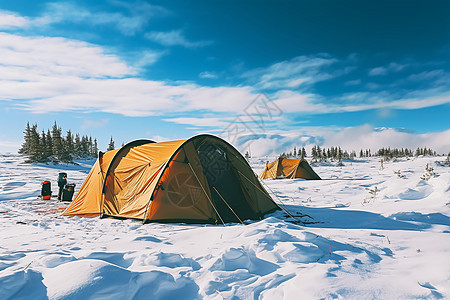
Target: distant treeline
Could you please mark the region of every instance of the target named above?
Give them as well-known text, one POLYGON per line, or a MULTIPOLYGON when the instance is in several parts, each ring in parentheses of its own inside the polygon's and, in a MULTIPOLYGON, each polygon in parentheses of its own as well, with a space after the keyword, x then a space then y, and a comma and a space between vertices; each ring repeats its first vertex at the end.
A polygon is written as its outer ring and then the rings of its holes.
POLYGON ((61 127, 55 122, 51 130, 49 129, 39 132, 37 124, 30 125, 28 122, 24 131, 24 142, 18 152, 27 156, 27 162, 31 163, 38 162, 44 163, 48 162, 59 163, 72 163, 74 158, 81 158, 96 157, 99 150, 96 139, 89 136, 81 136, 77 133, 74 135, 69 129, 64 137, 63 135, 61 127))
MULTIPOLYGON (((318 145, 314 145, 311 150, 311 158, 314 160, 319 160, 334 159, 338 160, 347 159, 354 159, 356 156, 356 152, 354 151, 349 152, 340 148, 341 147, 322 148, 318 145)), ((295 146, 293 152, 285 153, 284 151, 279 157, 288 158, 304 158, 308 156, 304 147, 297 149, 295 146)))
MULTIPOLYGON (((365 150, 361 149, 359 153, 359 157, 371 157, 373 156, 382 157, 387 160, 395 158, 419 156, 437 156, 436 151, 434 151, 430 148, 418 148, 414 151, 410 149, 402 148, 400 149, 387 147, 389 148, 382 148, 372 154, 370 149, 365 150)), ((339 147, 322 148, 318 145, 314 145, 311 150, 311 157, 313 161, 318 161, 330 159, 335 160, 349 159, 354 160, 357 156, 356 150, 351 151, 343 150, 339 147)), ((294 147, 293 151, 288 153, 284 152, 279 156, 283 158, 304 158, 308 156, 304 148, 305 147, 299 148, 294 147)))

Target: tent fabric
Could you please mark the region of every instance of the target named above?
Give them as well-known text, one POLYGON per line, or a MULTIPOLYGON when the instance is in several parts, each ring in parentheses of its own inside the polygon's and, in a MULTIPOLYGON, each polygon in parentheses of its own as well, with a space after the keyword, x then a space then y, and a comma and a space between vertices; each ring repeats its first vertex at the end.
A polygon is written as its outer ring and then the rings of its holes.
POLYGON ((294 159, 280 158, 275 161, 270 163, 267 163, 264 169, 259 176, 261 179, 274 178, 278 179, 283 178, 287 178, 291 179, 300 178, 311 180, 320 180, 321 178, 314 171, 305 159, 294 159))
POLYGON ((101 203, 101 197, 105 175, 106 169, 107 171, 114 157, 124 148, 129 148, 146 143, 154 143, 150 140, 138 140, 130 143, 121 148, 103 153, 100 152, 98 158, 89 173, 76 196, 64 213, 64 215, 71 216, 83 216, 90 217, 99 216, 100 212, 99 208, 101 203), (85 199, 90 199, 89 201, 85 201, 85 199))
POLYGON ((99 157, 74 200, 62 215, 69 216, 97 216, 138 219, 147 222, 182 222, 205 223, 237 222, 248 219, 261 219, 265 214, 280 209, 261 184, 244 158, 235 148, 220 138, 210 135, 200 135, 190 139, 156 143, 130 143, 119 149, 107 152, 99 157))

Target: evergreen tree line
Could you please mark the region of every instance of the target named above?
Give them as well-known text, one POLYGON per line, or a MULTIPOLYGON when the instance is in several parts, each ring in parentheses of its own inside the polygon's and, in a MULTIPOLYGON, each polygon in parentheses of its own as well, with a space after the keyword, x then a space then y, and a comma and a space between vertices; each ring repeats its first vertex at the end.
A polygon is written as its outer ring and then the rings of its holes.
POLYGON ((414 152, 412 150, 408 149, 403 149, 405 148, 400 149, 394 148, 395 149, 390 149, 390 147, 388 148, 382 148, 380 149, 376 152, 376 156, 380 156, 386 158, 384 159, 389 159, 403 157, 412 157, 414 156, 414 152))
POLYGON ((395 149, 387 148, 382 148, 377 151, 376 155, 384 157, 385 159, 389 159, 402 157, 425 156, 436 156, 437 154, 435 150, 434 152, 431 148, 427 149, 426 147, 424 148, 420 148, 418 147, 415 152, 413 150, 405 148, 400 149, 394 148, 395 149))
MULTIPOLYGON (((340 147, 322 148, 318 145, 314 145, 311 150, 311 158, 316 161, 320 160, 333 159, 339 160, 344 159, 354 159, 356 156, 355 150, 349 153, 347 151, 343 151, 340 147)), ((294 151, 286 153, 284 151, 280 156, 280 158, 304 158, 308 156, 304 147, 297 149, 295 146, 293 150, 294 151)))
POLYGON ((354 151, 349 152, 346 150, 342 150, 341 147, 320 148, 320 146, 314 145, 311 151, 311 155, 314 161, 315 160, 325 160, 329 159, 341 161, 343 159, 352 159, 352 160, 356 158, 356 152, 354 151))
POLYGON ((96 157, 99 150, 97 143, 97 139, 93 139, 89 136, 81 136, 77 133, 74 135, 69 129, 64 137, 61 127, 55 122, 52 129, 43 130, 39 132, 37 124, 30 125, 28 122, 24 131, 24 142, 19 150, 19 153, 24 154, 28 159, 26 161, 31 163, 38 162, 44 163, 49 162, 60 163, 72 163, 74 158, 81 158, 96 157))
MULTIPOLYGON (((419 148, 415 151, 405 148, 400 149, 396 148, 392 149, 389 147, 380 149, 374 154, 372 154, 370 149, 363 150, 363 149, 360 150, 359 157, 365 157, 380 156, 386 159, 398 158, 403 157, 410 157, 423 155, 424 156, 437 156, 436 151, 434 151, 430 148, 419 148)), ((349 159, 354 160, 357 156, 355 151, 348 152, 347 150, 342 150, 341 147, 322 148, 318 145, 314 145, 311 150, 311 157, 313 161, 321 161, 329 159, 336 160, 349 159)), ((280 158, 303 158, 308 157, 304 147, 298 149, 294 146, 294 150, 288 153, 284 152, 280 154, 280 158)))
POLYGON ((305 158, 307 155, 305 148, 303 146, 300 150, 300 147, 297 152, 297 149, 294 145, 294 149, 293 152, 286 153, 284 152, 278 157, 283 158, 305 158))

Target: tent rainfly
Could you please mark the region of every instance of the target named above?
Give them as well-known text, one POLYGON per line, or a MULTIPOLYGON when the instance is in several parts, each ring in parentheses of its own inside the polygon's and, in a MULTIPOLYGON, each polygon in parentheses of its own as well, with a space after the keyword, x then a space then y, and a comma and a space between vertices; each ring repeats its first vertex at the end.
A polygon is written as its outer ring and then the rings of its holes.
POLYGON ((247 219, 260 219, 270 212, 280 209, 263 187, 247 162, 235 148, 220 138, 210 135, 200 135, 186 140, 182 140, 156 143, 149 140, 139 140, 131 142, 118 149, 99 154, 98 158, 73 201, 64 212, 64 216, 94 216, 138 219, 144 222, 224 223, 229 222, 241 222, 247 219))
POLYGON ((295 179, 296 178, 301 178, 309 180, 320 180, 321 178, 314 171, 305 159, 294 159, 280 158, 275 161, 270 163, 267 163, 264 169, 259 176, 261 179, 274 178, 278 179, 283 178, 295 179))

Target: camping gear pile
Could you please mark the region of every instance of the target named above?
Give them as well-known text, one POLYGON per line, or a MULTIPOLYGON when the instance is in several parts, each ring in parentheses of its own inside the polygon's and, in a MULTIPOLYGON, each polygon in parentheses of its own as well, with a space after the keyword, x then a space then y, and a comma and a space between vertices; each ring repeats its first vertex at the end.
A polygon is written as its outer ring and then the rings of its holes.
POLYGON ((149 140, 139 140, 131 142, 118 149, 101 153, 75 198, 62 215, 69 216, 93 216, 137 219, 146 222, 222 223, 231 222, 242 222, 248 219, 259 220, 269 213, 280 209, 261 184, 246 160, 235 148, 225 141, 212 135, 200 135, 189 139, 156 143, 149 140))
MULTIPOLYGON (((67 173, 63 172, 61 172, 58 176, 57 182, 59 189, 57 199, 61 201, 72 201, 72 199, 76 185, 74 184, 68 184, 67 181, 67 173)), ((41 196, 43 200, 50 200, 52 195, 51 186, 51 182, 49 181, 43 181, 42 184, 41 192, 41 196)))
POLYGON ((63 172, 60 172, 58 176, 58 188, 59 186, 58 200, 65 201, 72 201, 72 199, 76 185, 74 184, 68 184, 67 181, 67 173, 63 172))

